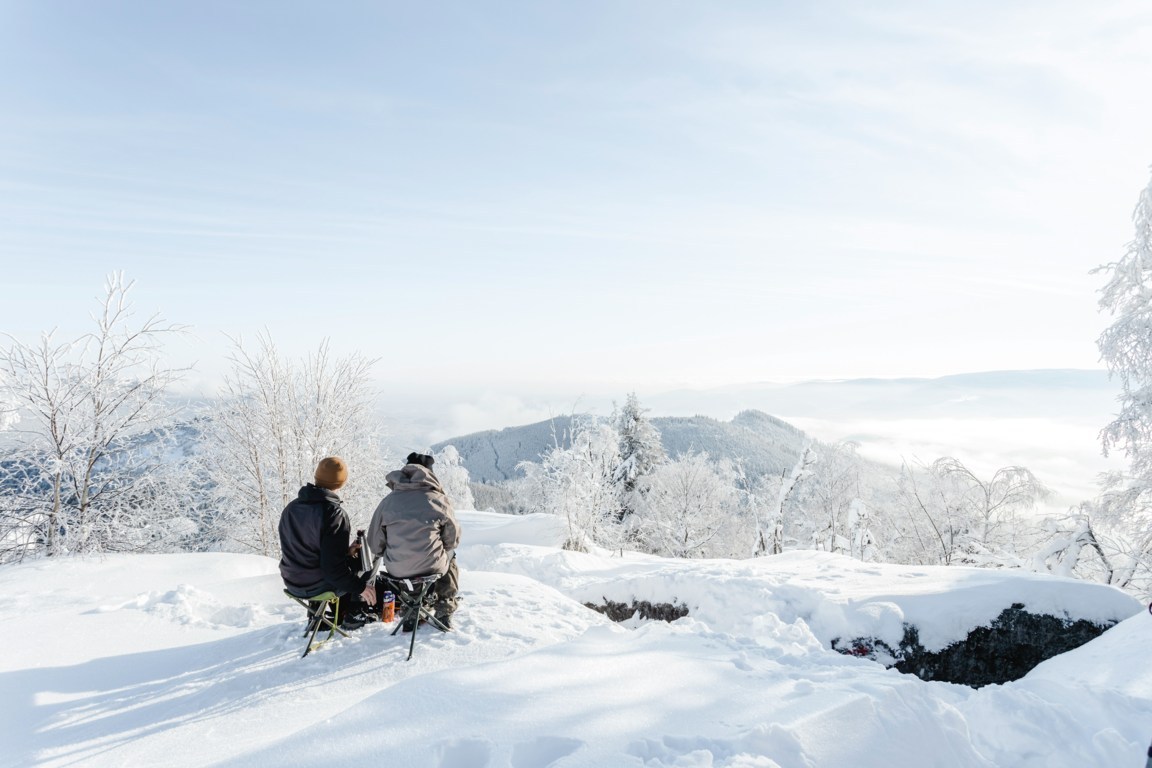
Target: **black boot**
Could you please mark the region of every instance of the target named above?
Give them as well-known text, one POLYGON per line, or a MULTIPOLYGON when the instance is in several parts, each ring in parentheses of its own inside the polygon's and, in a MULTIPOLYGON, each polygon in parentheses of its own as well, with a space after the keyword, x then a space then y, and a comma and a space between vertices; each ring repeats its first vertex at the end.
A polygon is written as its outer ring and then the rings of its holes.
POLYGON ((341 615, 338 624, 343 630, 356 630, 371 622, 378 620, 378 615, 360 596, 341 601, 340 610, 341 615))

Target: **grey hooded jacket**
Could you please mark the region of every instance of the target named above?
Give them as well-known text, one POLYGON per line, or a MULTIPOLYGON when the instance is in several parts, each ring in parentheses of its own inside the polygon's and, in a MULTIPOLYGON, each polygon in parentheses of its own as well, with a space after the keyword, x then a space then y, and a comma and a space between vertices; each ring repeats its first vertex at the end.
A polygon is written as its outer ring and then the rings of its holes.
POLYGON ((386 482, 391 491, 380 503, 374 513, 367 534, 367 543, 374 554, 382 555, 387 572, 399 578, 445 572, 460 540, 460 533, 452 506, 437 478, 422 465, 410 464, 387 475, 386 482))

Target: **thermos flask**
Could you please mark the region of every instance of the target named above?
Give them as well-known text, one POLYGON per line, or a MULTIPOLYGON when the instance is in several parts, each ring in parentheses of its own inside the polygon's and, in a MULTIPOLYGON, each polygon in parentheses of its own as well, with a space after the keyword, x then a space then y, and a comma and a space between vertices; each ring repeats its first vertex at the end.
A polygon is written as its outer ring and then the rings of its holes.
POLYGON ((362 574, 372 569, 372 556, 367 544, 364 530, 357 530, 357 541, 360 546, 359 548, 360 570, 362 574))

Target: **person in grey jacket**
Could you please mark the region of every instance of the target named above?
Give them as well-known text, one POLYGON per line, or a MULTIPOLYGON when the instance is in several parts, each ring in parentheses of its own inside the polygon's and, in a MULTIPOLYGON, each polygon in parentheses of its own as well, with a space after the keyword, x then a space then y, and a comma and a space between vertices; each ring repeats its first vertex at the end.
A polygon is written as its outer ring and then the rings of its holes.
POLYGON ((435 462, 432 456, 413 453, 408 456, 404 467, 387 475, 386 483, 390 491, 376 508, 367 532, 367 543, 372 552, 382 557, 384 567, 391 576, 401 578, 441 573, 441 577, 434 586, 436 618, 446 626, 451 627, 451 616, 456 609, 459 577, 454 553, 460 542, 460 529, 451 503, 431 468, 435 462))

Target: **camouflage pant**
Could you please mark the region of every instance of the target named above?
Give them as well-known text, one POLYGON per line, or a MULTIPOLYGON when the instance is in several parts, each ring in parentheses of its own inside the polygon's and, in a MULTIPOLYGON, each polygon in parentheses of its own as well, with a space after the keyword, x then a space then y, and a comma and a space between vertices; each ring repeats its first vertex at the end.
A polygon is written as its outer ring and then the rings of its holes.
POLYGON ((432 592, 435 597, 435 612, 438 617, 449 616, 456 610, 458 603, 459 579, 458 569, 455 558, 453 557, 445 574, 433 586, 432 592))

